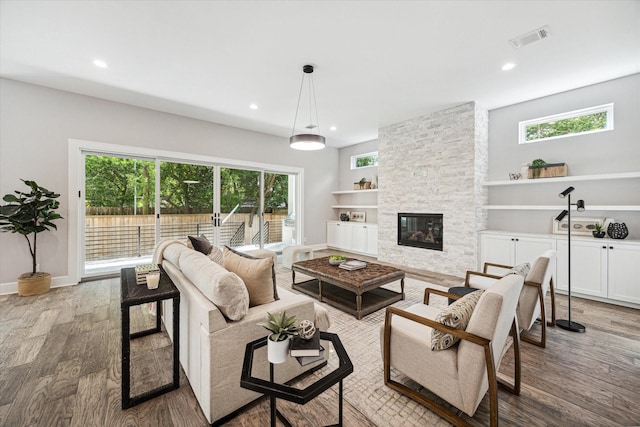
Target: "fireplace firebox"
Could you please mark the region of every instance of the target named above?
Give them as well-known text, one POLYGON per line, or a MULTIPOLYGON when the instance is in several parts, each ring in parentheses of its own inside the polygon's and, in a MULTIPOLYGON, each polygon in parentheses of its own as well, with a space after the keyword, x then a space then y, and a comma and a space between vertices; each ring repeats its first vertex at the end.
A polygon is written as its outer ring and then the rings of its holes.
POLYGON ((443 251, 443 214, 421 213, 398 213, 398 245, 415 247, 443 251))

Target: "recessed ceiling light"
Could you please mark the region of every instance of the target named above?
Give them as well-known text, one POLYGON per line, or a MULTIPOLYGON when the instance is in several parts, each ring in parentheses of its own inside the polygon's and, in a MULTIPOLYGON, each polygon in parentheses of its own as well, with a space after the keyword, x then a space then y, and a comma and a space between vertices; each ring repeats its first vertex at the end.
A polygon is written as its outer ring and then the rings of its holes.
POLYGON ((504 71, 508 71, 513 69, 517 66, 516 65, 515 63, 507 63, 503 65, 501 69, 504 71))
POLYGON ((258 105, 254 103, 250 104, 249 108, 253 110, 257 110, 258 109, 258 105))
POLYGON ((337 127, 336 126, 332 126, 331 125, 330 130, 333 131, 337 130, 337 127))
POLYGON ((95 59, 93 62, 94 65, 101 68, 107 68, 108 66, 106 62, 100 59, 95 59))

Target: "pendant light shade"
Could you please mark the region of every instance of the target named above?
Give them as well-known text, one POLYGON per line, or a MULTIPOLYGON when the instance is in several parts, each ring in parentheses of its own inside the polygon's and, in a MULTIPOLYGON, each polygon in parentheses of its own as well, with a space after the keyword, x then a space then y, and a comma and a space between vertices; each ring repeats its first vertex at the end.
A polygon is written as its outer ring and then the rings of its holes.
POLYGON ((306 77, 308 81, 309 115, 309 125, 305 128, 309 130, 319 129, 317 108, 312 74, 315 68, 311 65, 305 65, 303 68, 303 74, 296 110, 292 132, 289 143, 291 148, 306 151, 323 149, 326 145, 325 137, 318 134, 306 133, 295 134, 297 120, 305 79, 306 77), (315 112, 315 124, 313 124, 314 110, 315 112))

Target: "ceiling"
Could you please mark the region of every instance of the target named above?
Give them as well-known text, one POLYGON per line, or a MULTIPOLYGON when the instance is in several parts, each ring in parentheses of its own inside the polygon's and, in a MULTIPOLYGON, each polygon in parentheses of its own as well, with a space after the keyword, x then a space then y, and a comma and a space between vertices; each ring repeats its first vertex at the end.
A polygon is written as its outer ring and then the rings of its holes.
MULTIPOLYGON (((341 147, 377 138, 379 127, 474 100, 488 110, 640 72, 640 1, 79 1, 0 1, 0 73, 3 77, 285 137, 291 134, 304 63, 315 65, 314 79, 320 128, 330 147, 341 147), (550 27, 551 37, 514 50, 508 40, 544 26, 550 27), (92 62, 98 58, 107 62, 108 68, 97 68, 92 62), (507 61, 518 65, 511 71, 500 70, 507 61), (258 110, 248 108, 254 102, 258 110)), ((298 119, 299 131, 307 124, 298 119)))

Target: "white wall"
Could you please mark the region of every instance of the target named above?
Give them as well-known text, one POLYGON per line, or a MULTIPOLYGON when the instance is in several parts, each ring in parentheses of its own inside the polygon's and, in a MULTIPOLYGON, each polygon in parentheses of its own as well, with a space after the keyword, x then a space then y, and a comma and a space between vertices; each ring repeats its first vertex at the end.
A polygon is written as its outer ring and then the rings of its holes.
MULTIPOLYGON (((377 140, 372 140, 341 148, 339 151, 339 187, 334 190, 350 190, 354 189, 354 183, 359 181, 363 178, 370 181, 379 174, 377 166, 363 168, 355 170, 351 170, 351 156, 374 152, 378 151, 378 144, 377 140)), ((378 198, 376 193, 362 193, 358 194, 352 194, 342 195, 334 197, 335 204, 377 205, 378 198)), ((355 211, 364 211, 366 215, 366 222, 371 223, 377 223, 378 219, 378 209, 364 209, 356 208, 352 209, 334 210, 334 220, 338 220, 340 212, 355 211)))
MULTIPOLYGON (((510 106, 490 111, 489 116, 489 180, 507 180, 509 172, 518 172, 522 164, 541 157, 548 163, 568 163, 570 176, 640 171, 640 74, 626 77, 510 106), (614 102, 615 130, 536 143, 518 144, 518 122, 521 121, 614 102)), ((631 238, 640 238, 640 213, 625 211, 597 211, 589 209, 589 205, 640 205, 640 180, 583 181, 538 185, 495 187, 489 188, 489 203, 496 205, 563 205, 557 194, 572 184, 575 188, 571 200, 584 199, 588 210, 575 216, 596 217, 610 217, 628 224, 631 238)), ((552 218, 560 212, 553 211, 493 211, 489 212, 489 229, 543 233, 552 233, 552 218)))
MULTIPOLYGON (((304 193, 305 205, 304 209, 306 244, 320 244, 326 241, 325 220, 332 218, 332 192, 338 185, 338 150, 330 148, 315 152, 302 152, 289 149, 287 138, 278 137, 179 116, 0 78, 0 196, 24 187, 19 178, 34 180, 45 187, 62 194, 60 212, 64 218, 69 218, 68 203, 69 168, 68 153, 69 139, 74 139, 155 149, 303 168, 305 172, 304 193)), ((41 270, 51 273, 55 278, 67 276, 68 220, 57 221, 58 231, 41 233, 38 238, 38 251, 41 270)), ((30 257, 27 245, 22 236, 6 233, 0 233, 0 283, 13 282, 22 273, 30 270, 30 257)))

